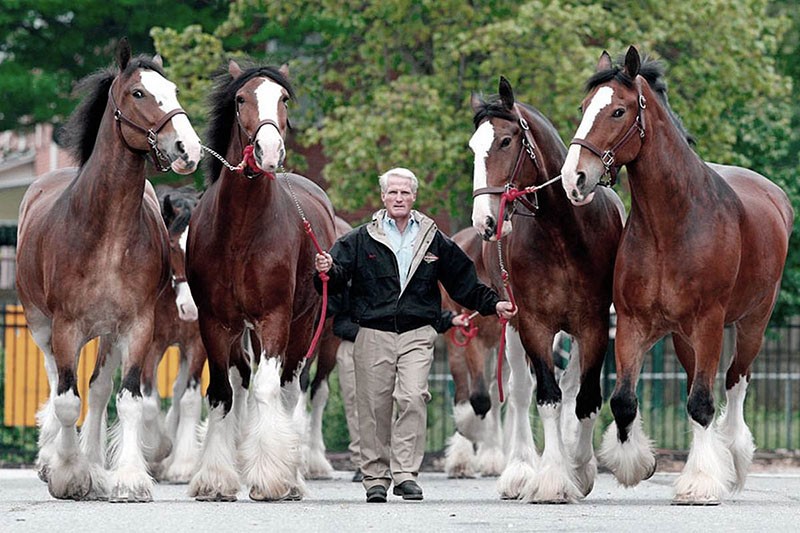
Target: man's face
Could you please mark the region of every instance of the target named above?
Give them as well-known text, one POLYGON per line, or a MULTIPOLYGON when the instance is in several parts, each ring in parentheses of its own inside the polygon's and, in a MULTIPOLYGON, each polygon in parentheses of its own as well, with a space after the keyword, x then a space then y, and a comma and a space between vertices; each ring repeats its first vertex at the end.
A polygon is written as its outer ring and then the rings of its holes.
POLYGON ((389 216, 394 219, 400 219, 408 217, 413 206, 416 196, 412 191, 410 179, 404 177, 390 176, 387 181, 387 187, 386 191, 381 193, 381 199, 386 209, 389 216))

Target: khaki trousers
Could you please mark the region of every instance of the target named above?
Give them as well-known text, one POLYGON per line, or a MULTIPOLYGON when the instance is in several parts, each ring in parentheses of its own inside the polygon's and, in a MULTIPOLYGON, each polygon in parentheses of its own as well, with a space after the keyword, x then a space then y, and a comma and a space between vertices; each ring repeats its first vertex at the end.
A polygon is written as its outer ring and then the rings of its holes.
POLYGON ((428 377, 433 358, 433 345, 437 334, 432 326, 424 327, 398 334, 365 328, 359 330, 354 349, 357 405, 359 428, 361 469, 364 475, 363 485, 367 489, 380 484, 388 489, 393 480, 396 486, 404 481, 416 479, 423 459, 426 441, 427 403, 430 399, 428 388, 428 377))
POLYGON ((341 393, 344 405, 346 419, 350 440, 348 448, 351 454, 351 462, 355 468, 360 468, 359 447, 359 437, 356 398, 355 369, 353 356, 354 348, 354 342, 342 339, 336 353, 336 358, 338 370, 338 375, 341 393))

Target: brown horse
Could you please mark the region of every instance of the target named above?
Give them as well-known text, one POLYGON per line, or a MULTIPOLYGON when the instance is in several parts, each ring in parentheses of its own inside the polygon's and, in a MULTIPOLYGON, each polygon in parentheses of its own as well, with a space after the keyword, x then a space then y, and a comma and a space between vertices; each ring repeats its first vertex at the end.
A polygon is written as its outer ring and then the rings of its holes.
POLYGON ((17 258, 17 288, 32 335, 44 353, 51 397, 40 413, 39 471, 54 498, 110 498, 115 501, 151 501, 151 482, 141 449, 143 405, 140 376, 152 337, 155 303, 169 276, 167 236, 154 191, 145 177, 145 156, 152 151, 155 165, 169 164, 177 173, 193 172, 200 158, 200 143, 176 97, 175 85, 165 78, 159 59, 131 58, 130 46, 123 38, 116 54, 119 70, 106 68, 81 82, 87 94, 65 126, 66 142, 80 162, 80 168, 55 171, 36 180, 28 189, 21 205, 17 258), (75 371, 79 351, 86 342, 100 335, 102 351, 108 361, 92 381, 89 403, 94 417, 85 421, 79 447, 75 425, 81 410, 75 371), (105 471, 105 406, 112 391, 112 374, 121 359, 124 374, 117 402, 120 425, 116 440, 110 493, 105 471))
POLYGON ((209 185, 190 222, 187 256, 187 277, 198 308, 201 334, 208 356, 210 374, 208 427, 198 471, 190 483, 190 494, 201 500, 235 500, 241 483, 237 463, 252 500, 300 499, 306 490, 300 473, 301 435, 291 419, 300 395, 298 373, 313 336, 321 301, 313 286, 315 246, 302 224, 306 218, 323 248, 329 248, 334 240, 333 210, 325 193, 310 181, 295 174, 275 174, 286 156, 283 139, 287 128, 287 104, 293 94, 284 72, 270 67, 254 67, 243 71, 233 60, 212 93, 208 136, 210 148, 232 161, 240 161, 247 145, 247 167, 242 172, 212 160, 209 185), (248 360, 242 346, 255 346, 253 368, 257 368, 250 385, 248 375, 241 375, 248 360), (235 365, 239 372, 232 373, 237 385, 233 391, 228 370, 235 365), (245 387, 252 389, 245 405, 245 387), (227 416, 233 407, 235 416, 227 416))
POLYGON ((194 471, 199 456, 200 448, 196 436, 196 430, 200 422, 202 403, 201 388, 202 372, 207 358, 197 322, 197 309, 188 286, 185 273, 185 252, 189 221, 199 199, 197 191, 191 187, 174 188, 160 185, 156 190, 162 207, 162 215, 168 231, 170 252, 171 283, 160 295, 156 305, 156 315, 153 340, 143 372, 143 391, 149 391, 156 408, 161 403, 155 383, 155 372, 167 348, 176 344, 180 350, 179 371, 173 386, 172 403, 166 416, 166 428, 162 427, 158 411, 146 414, 148 460, 152 462, 151 472, 157 471, 159 479, 174 483, 188 483, 194 471))
MULTIPOLYGON (((445 471, 450 478, 475 477, 475 462, 482 476, 498 476, 506 465, 502 445, 500 407, 496 382, 496 355, 501 332, 500 322, 494 316, 485 317, 478 315, 469 322, 475 329, 472 337, 466 337, 455 328, 449 330, 445 336, 449 366, 455 387, 454 410, 456 433, 449 439, 445 454, 445 471), (474 450, 477 445, 477 458, 474 450)), ((482 256, 482 239, 471 227, 463 229, 454 235, 453 239, 474 262, 478 276, 486 285, 491 283, 482 256)), ((470 314, 472 310, 465 310, 457 304, 442 290, 442 307, 458 314, 464 312, 470 314)))
POLYGON ((694 439, 686 465, 675 485, 675 503, 717 504, 728 490, 742 488, 753 452, 753 440, 742 415, 751 364, 758 353, 779 289, 794 214, 786 193, 761 175, 742 168, 704 163, 691 149, 666 102, 639 73, 643 65, 636 49, 630 46, 622 66, 614 66, 607 52, 602 54, 595 74, 587 84, 588 95, 582 103, 583 117, 562 170, 564 191, 574 204, 590 206, 598 183, 607 172, 626 164, 633 205, 621 241, 614 276, 614 300, 618 315, 616 341, 617 384, 610 403, 616 423, 606 432, 599 457, 627 487, 651 475, 656 465, 650 443, 642 431, 635 391, 644 354, 661 337, 671 332, 679 360, 687 372, 689 391, 687 409, 692 421, 694 439), (712 424, 715 410, 712 390, 719 365, 725 324, 735 324, 737 344, 725 380, 727 407, 716 424, 712 424))
MULTIPOLYGON (((515 102, 511 85, 501 76, 498 98, 485 102, 473 96, 475 132, 469 143, 475 155, 473 226, 486 240, 497 240, 495 233, 499 226, 506 237, 501 256, 508 268, 511 289, 520 311, 507 334, 507 355, 511 372, 510 405, 506 423, 512 424, 508 463, 497 484, 502 497, 541 502, 575 501, 591 491, 597 470, 592 447, 593 424, 601 406, 600 373, 608 342, 613 267, 623 222, 622 202, 609 188, 599 191, 590 211, 574 207, 552 186, 522 196, 511 208, 513 217, 499 220, 500 195, 508 188, 539 186, 557 177, 567 150, 551 123, 534 108, 515 102), (574 357, 560 388, 555 376, 552 348, 555 335, 561 330, 573 336, 579 348, 579 358, 574 357), (533 386, 527 361, 531 362, 536 378, 537 405, 545 433, 541 459, 537 461, 528 415, 533 386), (567 396, 562 410, 562 389, 579 379, 577 397, 567 396), (569 377, 570 366, 579 377, 569 377)), ((493 284, 501 290, 499 244, 485 242, 482 261, 492 267, 493 284)))

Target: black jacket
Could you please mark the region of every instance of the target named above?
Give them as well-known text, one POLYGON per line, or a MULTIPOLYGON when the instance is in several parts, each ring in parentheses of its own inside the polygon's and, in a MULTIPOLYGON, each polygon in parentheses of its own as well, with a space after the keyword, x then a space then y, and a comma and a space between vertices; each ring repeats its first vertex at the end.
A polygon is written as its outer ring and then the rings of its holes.
MULTIPOLYGON (((431 219, 415 211, 411 213, 421 225, 415 244, 407 285, 401 294, 397 261, 382 227, 382 221, 385 211, 375 213, 371 222, 359 227, 338 239, 331 251, 334 263, 330 271, 329 291, 333 293, 341 292, 350 284, 350 308, 353 321, 361 326, 386 331, 404 332, 430 324, 440 331, 444 316, 441 310, 441 297, 438 285, 440 281, 451 297, 463 307, 477 310, 483 315, 493 315, 498 299, 497 294, 478 280, 473 263, 457 244, 438 230, 431 219)), ((321 291, 321 281, 315 275, 315 286, 321 291)))

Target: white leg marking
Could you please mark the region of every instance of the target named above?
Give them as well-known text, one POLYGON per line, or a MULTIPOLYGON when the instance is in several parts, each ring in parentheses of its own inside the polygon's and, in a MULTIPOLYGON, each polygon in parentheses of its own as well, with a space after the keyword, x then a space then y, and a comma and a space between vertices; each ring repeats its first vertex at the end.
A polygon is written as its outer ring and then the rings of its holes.
POLYGON ((600 450, 598 450, 598 457, 601 463, 613 472, 618 482, 627 487, 634 486, 651 474, 655 467, 655 458, 650 439, 645 435, 642 429, 642 423, 640 414, 637 409, 637 414, 628 431, 628 439, 623 443, 619 443, 617 426, 615 422, 611 423, 604 434, 600 450))
POLYGON ((742 376, 739 382, 726 392, 726 405, 717 422, 717 426, 726 445, 730 450, 733 457, 736 476, 735 484, 728 489, 736 492, 742 490, 745 483, 748 470, 752 462, 755 446, 752 435, 744 419, 744 404, 749 381, 742 376))
POLYGON ((329 396, 329 387, 327 381, 323 381, 313 398, 311 402, 311 409, 310 425, 308 465, 307 466, 308 477, 312 479, 329 479, 333 477, 333 468, 325 456, 326 449, 323 437, 322 426, 324 410, 329 396))
POLYGON ((676 493, 673 502, 677 504, 697 504, 701 505, 718 504, 722 498, 735 483, 735 474, 732 456, 713 424, 706 428, 692 420, 693 441, 685 467, 675 482, 675 489, 676 493))
POLYGON ((448 438, 445 453, 445 462, 444 469, 448 478, 475 478, 475 455, 472 442, 457 431, 452 436, 448 438))
POLYGON ((117 403, 117 409, 119 420, 116 428, 112 432, 112 442, 110 447, 112 458, 112 479, 113 486, 109 500, 115 502, 147 502, 152 501, 152 491, 153 481, 148 473, 141 443, 143 442, 143 418, 144 402, 142 397, 135 397, 127 390, 123 389, 118 396, 117 403))

